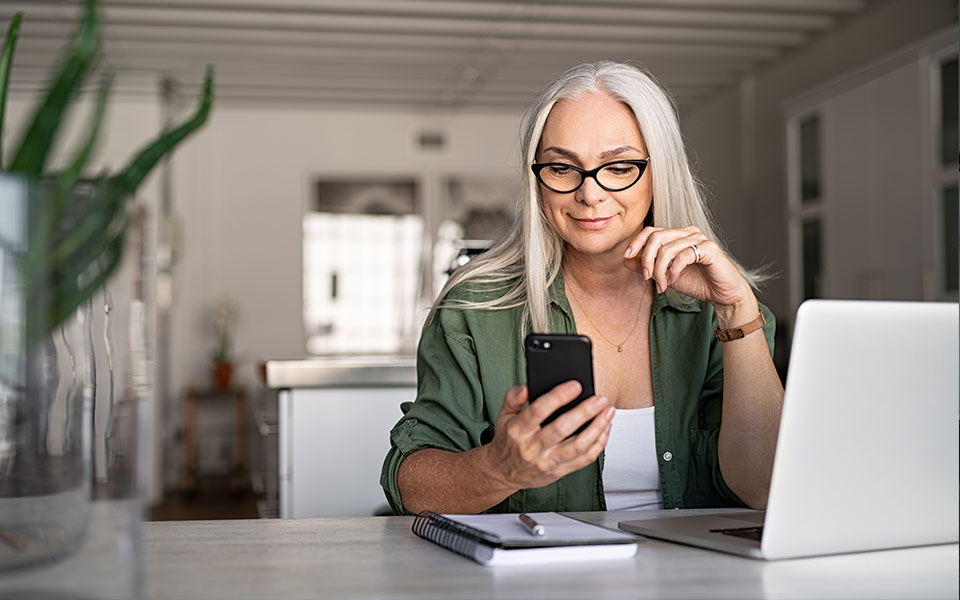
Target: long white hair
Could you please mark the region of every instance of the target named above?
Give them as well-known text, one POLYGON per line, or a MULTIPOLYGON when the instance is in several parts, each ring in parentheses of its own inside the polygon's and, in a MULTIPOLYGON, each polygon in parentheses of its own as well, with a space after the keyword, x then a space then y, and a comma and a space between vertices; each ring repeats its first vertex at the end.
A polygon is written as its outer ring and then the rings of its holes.
MULTIPOLYGON (((632 65, 606 61, 578 65, 567 71, 546 88, 526 112, 522 124, 521 168, 523 184, 518 203, 520 219, 515 221, 506 235, 488 251, 475 258, 454 273, 443 287, 428 316, 427 323, 431 321, 437 309, 443 307, 490 310, 524 307, 524 328, 529 324, 533 332, 549 332, 548 290, 560 271, 565 243, 553 229, 545 214, 538 183, 530 168, 535 161, 545 121, 556 101, 575 98, 586 92, 604 92, 621 101, 631 109, 651 160, 647 167, 653 179, 653 224, 658 227, 677 228, 695 225, 709 238, 724 246, 717 237, 705 204, 704 192, 692 174, 679 127, 675 103, 672 98, 647 71, 632 65), (482 284, 484 290, 497 290, 492 299, 473 301, 446 299, 452 288, 471 283, 482 284)), ((733 262, 751 285, 755 286, 765 278, 761 273, 747 270, 733 262)))

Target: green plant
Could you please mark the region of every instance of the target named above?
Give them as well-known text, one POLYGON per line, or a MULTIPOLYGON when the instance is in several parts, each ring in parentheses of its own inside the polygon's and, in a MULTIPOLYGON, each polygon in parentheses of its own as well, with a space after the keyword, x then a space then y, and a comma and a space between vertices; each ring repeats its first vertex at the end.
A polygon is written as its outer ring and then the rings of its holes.
MULTIPOLYGON (((178 126, 163 133, 139 150, 125 167, 117 173, 101 173, 86 190, 81 179, 98 140, 112 85, 112 75, 106 70, 100 80, 92 118, 81 142, 62 171, 50 175, 45 170, 63 120, 80 87, 96 65, 100 54, 100 20, 97 0, 86 0, 83 15, 71 44, 14 152, 12 160, 4 167, 0 154, 0 169, 20 176, 43 187, 46 202, 31 201, 29 221, 29 244, 22 264, 28 310, 24 335, 29 348, 59 325, 102 286, 120 264, 128 224, 127 201, 154 167, 184 139, 205 123, 211 109, 213 92, 213 70, 208 66, 198 105, 193 115, 178 126)), ((3 118, 10 69, 23 13, 17 13, 11 22, 0 56, 0 142, 3 138, 3 118)))
POLYGON ((212 331, 216 339, 216 344, 212 357, 214 362, 227 363, 232 362, 232 334, 238 318, 238 310, 236 305, 229 297, 221 297, 213 307, 210 314, 210 323, 212 331))

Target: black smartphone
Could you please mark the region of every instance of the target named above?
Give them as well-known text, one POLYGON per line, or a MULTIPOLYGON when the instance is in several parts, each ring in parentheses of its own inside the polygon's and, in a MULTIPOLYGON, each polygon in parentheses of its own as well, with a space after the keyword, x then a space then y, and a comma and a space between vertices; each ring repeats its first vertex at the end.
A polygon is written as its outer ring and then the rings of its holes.
MULTIPOLYGON (((586 399, 594 395, 594 385, 592 359, 592 346, 590 338, 580 335, 545 334, 529 334, 525 340, 526 371, 530 403, 558 385, 574 379, 580 382, 583 390, 576 399, 560 408, 543 421, 541 426, 548 424, 586 399)), ((590 422, 581 427, 576 433, 580 433, 590 422)))

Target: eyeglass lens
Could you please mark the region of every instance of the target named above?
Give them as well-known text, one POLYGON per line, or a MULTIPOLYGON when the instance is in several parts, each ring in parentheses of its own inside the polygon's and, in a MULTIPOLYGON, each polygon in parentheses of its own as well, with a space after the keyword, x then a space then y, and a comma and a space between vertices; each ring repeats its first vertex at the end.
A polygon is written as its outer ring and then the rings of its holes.
MULTIPOLYGON (((604 166, 596 173, 596 180, 601 186, 611 191, 621 191, 631 186, 637 182, 642 174, 642 170, 640 166, 628 163, 615 163, 604 166)), ((549 165, 539 171, 539 175, 543 184, 556 191, 562 193, 571 192, 579 188, 582 183, 583 175, 571 167, 560 165, 549 165)))

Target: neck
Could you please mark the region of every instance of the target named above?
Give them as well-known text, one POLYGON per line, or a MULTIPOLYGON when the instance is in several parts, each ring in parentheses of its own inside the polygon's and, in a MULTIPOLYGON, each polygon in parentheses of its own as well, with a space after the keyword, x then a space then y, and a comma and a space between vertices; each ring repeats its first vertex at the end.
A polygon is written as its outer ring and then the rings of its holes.
POLYGON ((572 251, 568 250, 563 259, 563 273, 567 283, 573 282, 577 289, 592 297, 628 297, 633 293, 642 293, 645 283, 639 274, 625 267, 622 256, 614 252, 599 256, 589 256, 572 251))

